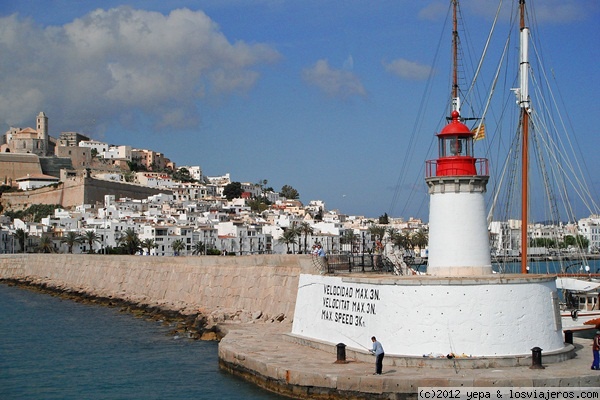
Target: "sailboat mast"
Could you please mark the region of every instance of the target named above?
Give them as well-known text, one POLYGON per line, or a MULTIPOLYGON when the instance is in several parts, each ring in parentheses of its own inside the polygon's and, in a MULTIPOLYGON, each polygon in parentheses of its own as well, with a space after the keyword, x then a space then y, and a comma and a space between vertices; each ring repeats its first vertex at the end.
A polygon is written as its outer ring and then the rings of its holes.
POLYGON ((458 34, 457 11, 457 6, 458 0, 452 0, 453 12, 453 21, 452 44, 453 73, 452 90, 452 111, 458 111, 460 114, 460 100, 458 96, 458 34))
POLYGON ((520 59, 519 76, 520 80, 519 97, 519 104, 521 108, 522 157, 521 192, 522 192, 521 215, 521 273, 527 274, 528 242, 528 169, 529 151, 528 147, 529 125, 529 111, 530 107, 528 89, 528 71, 529 67, 528 54, 528 40, 529 30, 525 25, 525 0, 519 0, 520 4, 520 59))

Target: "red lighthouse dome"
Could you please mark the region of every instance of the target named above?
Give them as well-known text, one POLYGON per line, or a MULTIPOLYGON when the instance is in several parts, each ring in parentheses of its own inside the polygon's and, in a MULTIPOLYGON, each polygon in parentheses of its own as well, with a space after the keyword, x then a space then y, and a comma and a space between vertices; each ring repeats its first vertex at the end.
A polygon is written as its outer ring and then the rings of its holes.
POLYGON ((454 176, 477 175, 476 164, 476 158, 473 157, 473 141, 474 135, 468 127, 460 121, 460 114, 456 110, 451 113, 451 121, 437 134, 439 149, 439 156, 436 162, 437 166, 435 176, 454 176))

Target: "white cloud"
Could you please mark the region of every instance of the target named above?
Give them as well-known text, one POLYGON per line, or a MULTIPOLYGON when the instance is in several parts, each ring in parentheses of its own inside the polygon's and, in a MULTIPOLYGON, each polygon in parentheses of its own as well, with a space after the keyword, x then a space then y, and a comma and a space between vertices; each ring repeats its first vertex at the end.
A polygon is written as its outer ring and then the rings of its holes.
POLYGON ((392 73, 404 79, 415 80, 423 80, 428 78, 432 71, 431 67, 414 62, 403 59, 397 59, 387 63, 383 62, 384 67, 387 71, 392 73))
POLYGON ((327 60, 322 59, 317 61, 313 66, 303 70, 302 76, 305 81, 317 87, 331 97, 335 97, 348 98, 352 96, 366 96, 366 91, 359 79, 353 72, 331 68, 327 60))
POLYGON ((42 28, 15 15, 0 19, 0 88, 0 119, 12 126, 30 126, 39 111, 45 111, 51 120, 51 130, 77 130, 89 120, 101 125, 111 120, 133 121, 140 117, 145 118, 155 127, 183 128, 197 126, 200 117, 197 104, 199 100, 247 90, 253 86, 259 77, 256 67, 279 59, 279 53, 267 45, 228 41, 215 23, 204 12, 185 9, 174 10, 167 15, 123 7, 106 10, 98 9, 63 26, 42 28))

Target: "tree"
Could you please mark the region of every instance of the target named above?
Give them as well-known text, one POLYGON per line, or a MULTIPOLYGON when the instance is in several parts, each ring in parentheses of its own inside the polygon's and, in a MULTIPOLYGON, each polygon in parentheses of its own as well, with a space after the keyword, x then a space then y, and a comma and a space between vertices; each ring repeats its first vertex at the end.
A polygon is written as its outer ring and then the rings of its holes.
POLYGON ((20 228, 15 231, 15 235, 17 240, 18 241, 21 252, 25 253, 26 251, 25 244, 27 239, 29 235, 28 234, 24 229, 20 228))
POLYGON ((278 240, 278 242, 286 245, 287 249, 287 253, 289 254, 293 253, 290 250, 289 245, 291 244, 295 245, 297 242, 296 240, 297 236, 296 231, 293 229, 288 228, 284 231, 282 235, 278 240))
POLYGON ((83 239, 78 233, 73 231, 68 231, 67 234, 60 239, 60 242, 66 244, 68 249, 68 253, 72 255, 73 247, 76 245, 83 243, 83 239))
POLYGON ((82 234, 82 238, 83 242, 88 244, 89 248, 88 254, 89 253, 90 254, 94 253, 93 246, 94 243, 100 243, 100 236, 98 236, 94 230, 87 230, 82 234))
POLYGON ((133 255, 137 253, 141 248, 141 243, 138 235, 136 231, 132 228, 127 228, 123 233, 118 239, 119 244, 124 250, 126 254, 133 255))
POLYGON ((154 239, 147 238, 149 239, 145 239, 140 243, 140 247, 147 250, 147 254, 150 254, 152 249, 159 247, 156 244, 154 239))
POLYGON ((379 225, 380 224, 385 225, 389 224, 389 218, 387 213, 384 213, 383 215, 378 218, 379 225))
POLYGON ((171 245, 172 248, 175 256, 179 256, 181 251, 185 249, 187 247, 182 239, 178 239, 174 241, 173 241, 171 245))
POLYGON ((54 251, 54 245, 51 237, 47 235, 43 235, 40 239, 40 241, 37 247, 37 252, 42 253, 53 253, 54 251))
POLYGON ((172 178, 177 181, 186 182, 193 182, 195 181, 192 177, 189 170, 184 167, 182 167, 173 173, 172 178))
POLYGON ((252 211, 260 213, 268 209, 268 203, 269 203, 266 199, 262 198, 264 199, 251 199, 247 201, 247 205, 251 208, 252 211))
POLYGON ((411 237, 409 232, 400 232, 396 231, 391 238, 393 244, 400 249, 405 249, 403 250, 412 249, 413 247, 413 243, 412 245, 411 237))
POLYGON ((355 240, 359 237, 350 229, 346 229, 343 233, 340 238, 340 243, 343 244, 349 244, 350 246, 350 251, 354 253, 354 244, 355 240))
POLYGON ((231 200, 235 198, 240 198, 243 192, 240 182, 231 182, 225 186, 223 190, 223 195, 228 199, 226 200, 231 200))
POLYGON ((14 220, 16 218, 21 219, 25 221, 37 222, 41 222, 41 219, 54 214, 55 209, 62 208, 60 205, 38 204, 33 204, 24 210, 12 211, 6 211, 5 215, 14 220))
POLYGON ((307 222, 302 222, 299 227, 299 232, 300 234, 304 234, 304 252, 306 255, 307 251, 307 237, 310 233, 311 236, 314 232, 314 231, 313 227, 307 222))
POLYGON ((581 235, 574 236, 570 235, 566 235, 564 238, 564 247, 576 247, 581 249, 586 248, 589 246, 589 240, 583 236, 581 235))
POLYGON ((195 255, 201 255, 205 253, 205 248, 206 248, 203 242, 199 241, 193 245, 192 254, 195 255))
POLYGON ((552 239, 548 238, 534 238, 531 243, 532 247, 537 247, 552 248, 556 247, 556 241, 552 239))
POLYGON ((376 225, 372 224, 374 225, 369 226, 368 230, 372 237, 374 236, 376 240, 377 239, 382 240, 386 232, 386 228, 382 226, 376 225))
POLYGON ((288 185, 284 185, 280 191, 280 195, 288 199, 299 199, 299 194, 297 190, 292 187, 288 185))
POLYGON ((417 247, 422 250, 426 248, 428 244, 428 236, 427 232, 423 229, 421 228, 411 236, 411 241, 413 249, 417 247))

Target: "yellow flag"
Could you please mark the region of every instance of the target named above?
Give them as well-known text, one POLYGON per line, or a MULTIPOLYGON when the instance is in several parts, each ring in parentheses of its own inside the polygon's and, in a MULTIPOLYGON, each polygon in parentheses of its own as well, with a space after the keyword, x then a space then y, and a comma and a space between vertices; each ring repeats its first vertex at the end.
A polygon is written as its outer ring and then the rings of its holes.
POLYGON ((474 133, 475 134, 474 139, 475 141, 480 140, 485 138, 485 126, 483 123, 477 126, 472 129, 472 133, 474 133))

